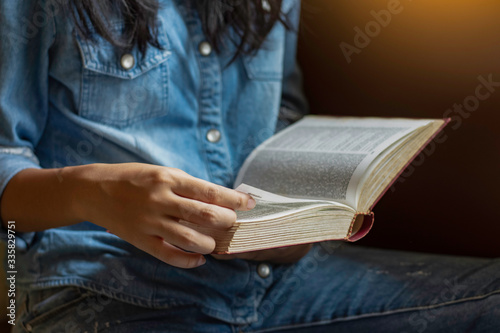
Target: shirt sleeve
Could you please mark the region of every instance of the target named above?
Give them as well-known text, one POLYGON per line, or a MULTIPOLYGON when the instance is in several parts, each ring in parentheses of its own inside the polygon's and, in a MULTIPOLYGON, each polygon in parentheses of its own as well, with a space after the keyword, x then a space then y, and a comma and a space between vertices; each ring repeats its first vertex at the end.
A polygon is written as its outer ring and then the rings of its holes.
MULTIPOLYGON (((0 1, 0 201, 5 188, 12 177, 23 169, 32 168, 41 168, 35 153, 37 144, 43 132, 48 112, 48 87, 49 49, 55 37, 55 31, 52 5, 50 0, 45 1, 0 1)), ((36 233, 16 233, 16 247, 20 250, 26 249, 36 233)), ((0 240, 6 240, 6 228, 0 227, 0 240)))
POLYGON ((302 80, 302 73, 296 58, 297 50, 297 43, 299 31, 300 13, 300 0, 294 0, 295 3, 287 15, 287 21, 291 28, 286 32, 285 43, 284 69, 283 72, 283 84, 281 106, 276 131, 280 130, 300 119, 309 112, 308 105, 303 89, 302 80))

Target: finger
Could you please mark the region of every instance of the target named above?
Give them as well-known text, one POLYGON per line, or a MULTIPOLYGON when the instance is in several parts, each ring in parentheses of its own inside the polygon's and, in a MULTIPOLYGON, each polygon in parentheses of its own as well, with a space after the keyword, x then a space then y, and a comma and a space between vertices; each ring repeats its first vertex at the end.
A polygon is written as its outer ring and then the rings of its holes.
POLYGON ((255 200, 248 194, 237 191, 196 178, 189 176, 179 178, 176 185, 173 189, 174 193, 186 197, 228 208, 235 210, 248 210, 255 207, 255 200))
POLYGON ((208 227, 216 228, 227 229, 234 225, 237 217, 235 211, 231 209, 190 199, 178 196, 175 198, 176 204, 171 210, 171 215, 187 221, 208 227))
POLYGON ((188 253, 166 242, 158 236, 145 236, 143 240, 136 246, 140 249, 152 255, 162 261, 173 266, 181 268, 194 268, 203 265, 206 261, 202 254, 194 253, 188 253))
POLYGON ((215 248, 216 244, 215 240, 211 237, 181 224, 176 221, 169 219, 167 219, 158 225, 157 235, 163 238, 167 242, 180 248, 187 251, 204 254, 212 253, 215 248))

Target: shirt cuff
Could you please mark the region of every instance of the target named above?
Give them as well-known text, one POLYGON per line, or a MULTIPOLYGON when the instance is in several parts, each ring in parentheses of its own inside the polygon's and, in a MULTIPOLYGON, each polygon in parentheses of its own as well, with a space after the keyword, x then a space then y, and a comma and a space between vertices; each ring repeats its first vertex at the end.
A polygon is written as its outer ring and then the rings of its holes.
MULTIPOLYGON (((12 178, 15 175, 22 170, 29 168, 40 168, 38 160, 31 150, 27 148, 16 148, 0 147, 0 199, 8 183, 12 178)), ((30 232, 24 233, 16 231, 16 250, 21 251, 26 251, 33 240, 36 232, 30 232)), ((8 233, 7 229, 3 227, 2 221, 0 219, 0 241, 7 242, 8 237, 8 233)))

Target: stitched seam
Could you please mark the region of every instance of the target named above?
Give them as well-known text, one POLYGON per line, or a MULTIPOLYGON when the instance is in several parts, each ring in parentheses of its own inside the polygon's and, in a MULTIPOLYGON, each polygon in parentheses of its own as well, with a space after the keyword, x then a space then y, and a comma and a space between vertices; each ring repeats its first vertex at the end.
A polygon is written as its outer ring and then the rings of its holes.
POLYGON ((32 148, 28 147, 16 147, 0 146, 0 154, 12 155, 21 156, 27 158, 32 162, 39 165, 40 163, 32 148))

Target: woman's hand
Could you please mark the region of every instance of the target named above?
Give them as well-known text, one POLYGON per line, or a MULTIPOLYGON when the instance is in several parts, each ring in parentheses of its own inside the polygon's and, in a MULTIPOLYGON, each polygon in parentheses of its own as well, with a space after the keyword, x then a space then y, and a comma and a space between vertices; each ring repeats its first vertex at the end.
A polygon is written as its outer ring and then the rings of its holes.
POLYGON ((211 255, 215 258, 220 260, 243 259, 257 261, 267 261, 267 262, 283 264, 296 262, 306 255, 312 247, 312 244, 304 244, 300 245, 279 248, 235 254, 223 255, 211 255))
POLYGON ((247 210, 255 207, 255 201, 247 194, 233 190, 193 177, 178 169, 135 163, 125 164, 95 164, 86 166, 80 175, 84 180, 77 211, 82 220, 87 220, 108 229, 112 233, 127 241, 142 250, 171 265, 183 268, 197 267, 205 263, 203 255, 211 253, 216 246, 213 238, 178 223, 179 219, 214 228, 228 229, 236 222, 236 214, 234 210, 247 210))

